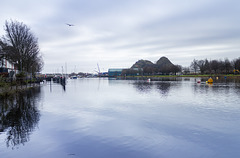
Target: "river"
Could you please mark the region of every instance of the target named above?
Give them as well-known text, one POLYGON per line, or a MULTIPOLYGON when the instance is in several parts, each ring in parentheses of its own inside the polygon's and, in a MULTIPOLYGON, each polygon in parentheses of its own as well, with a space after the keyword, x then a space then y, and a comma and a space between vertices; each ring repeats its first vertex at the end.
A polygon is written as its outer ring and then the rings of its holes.
POLYGON ((40 87, 18 95, 8 98, 1 98, 0 105, 0 157, 3 158, 214 158, 237 158, 240 154, 240 83, 235 81, 224 81, 207 84, 203 81, 199 83, 193 78, 163 79, 159 81, 123 80, 110 79, 106 78, 100 79, 85 78, 83 79, 69 79, 65 88, 58 84, 43 83, 40 87))

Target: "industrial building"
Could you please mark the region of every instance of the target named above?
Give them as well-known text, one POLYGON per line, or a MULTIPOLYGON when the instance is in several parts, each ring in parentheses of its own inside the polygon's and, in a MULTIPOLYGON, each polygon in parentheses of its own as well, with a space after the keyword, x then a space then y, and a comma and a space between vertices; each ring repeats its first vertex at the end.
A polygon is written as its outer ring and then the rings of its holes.
POLYGON ((121 76, 122 72, 124 69, 118 68, 114 68, 116 69, 108 69, 108 76, 111 77, 121 76))

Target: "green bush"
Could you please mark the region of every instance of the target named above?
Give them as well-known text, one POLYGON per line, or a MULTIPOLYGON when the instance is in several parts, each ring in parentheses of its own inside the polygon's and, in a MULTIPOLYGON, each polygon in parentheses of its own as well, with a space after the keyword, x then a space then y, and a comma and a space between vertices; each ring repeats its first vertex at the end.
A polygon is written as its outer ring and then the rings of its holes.
POLYGON ((16 78, 25 78, 26 76, 27 75, 23 72, 22 72, 18 74, 16 74, 16 78))
POLYGON ((4 87, 6 83, 4 78, 1 76, 0 77, 0 87, 4 87))

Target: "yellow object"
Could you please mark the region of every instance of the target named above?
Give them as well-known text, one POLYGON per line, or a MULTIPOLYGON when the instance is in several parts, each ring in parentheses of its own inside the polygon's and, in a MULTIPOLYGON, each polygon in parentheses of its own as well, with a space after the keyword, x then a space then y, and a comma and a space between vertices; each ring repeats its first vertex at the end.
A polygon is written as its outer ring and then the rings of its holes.
POLYGON ((239 73, 239 70, 238 69, 234 69, 233 71, 234 73, 237 72, 239 73))
POLYGON ((213 83, 213 79, 210 77, 207 82, 209 83, 213 83))

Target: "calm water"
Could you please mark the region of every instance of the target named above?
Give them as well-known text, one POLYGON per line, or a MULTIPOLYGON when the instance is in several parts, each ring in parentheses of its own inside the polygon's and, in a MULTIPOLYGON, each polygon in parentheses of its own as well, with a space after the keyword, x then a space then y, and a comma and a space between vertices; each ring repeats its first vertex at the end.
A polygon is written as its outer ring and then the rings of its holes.
POLYGON ((203 82, 200 84, 196 83, 195 79, 183 78, 182 79, 155 81, 148 82, 144 81, 122 80, 94 79, 85 79, 69 80, 64 90, 59 84, 54 84, 50 87, 49 83, 41 85, 41 87, 21 95, 8 99, 1 98, 0 105, 0 158, 101 158, 237 158, 240 154, 240 83, 228 82, 220 82, 209 85, 203 82))

